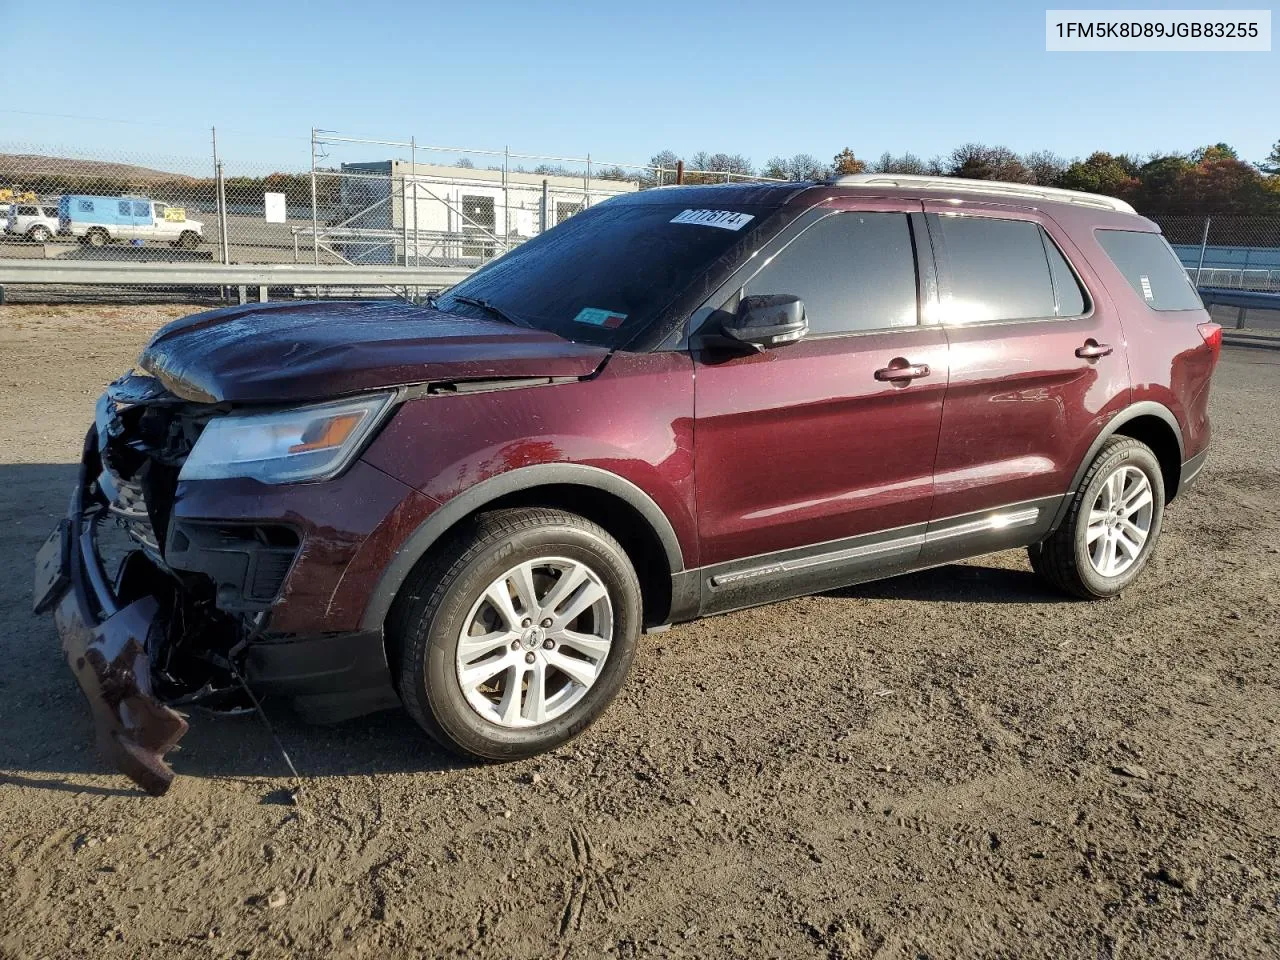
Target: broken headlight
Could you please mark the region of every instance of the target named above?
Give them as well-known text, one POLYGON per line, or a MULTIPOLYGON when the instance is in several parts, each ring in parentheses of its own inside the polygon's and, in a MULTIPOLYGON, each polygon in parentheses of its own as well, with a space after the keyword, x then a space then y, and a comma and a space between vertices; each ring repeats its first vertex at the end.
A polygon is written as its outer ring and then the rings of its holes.
POLYGON ((366 395, 351 400, 259 413, 235 413, 213 418, 202 432, 181 469, 179 480, 196 480, 246 477, 273 484, 331 478, 343 470, 357 455, 389 407, 393 394, 366 395))

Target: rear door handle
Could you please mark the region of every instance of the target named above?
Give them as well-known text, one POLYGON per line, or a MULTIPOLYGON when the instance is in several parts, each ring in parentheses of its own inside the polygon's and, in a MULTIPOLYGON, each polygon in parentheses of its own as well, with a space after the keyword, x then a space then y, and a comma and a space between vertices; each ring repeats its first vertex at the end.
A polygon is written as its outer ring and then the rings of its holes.
POLYGON ((929 376, 931 371, 927 364, 912 364, 902 357, 892 359, 888 366, 876 370, 874 374, 875 379, 882 382, 901 383, 929 376))
POLYGON ((1099 343, 1093 338, 1086 340, 1085 344, 1075 350, 1075 354, 1078 358, 1087 359, 1095 359, 1109 355, 1114 351, 1110 345, 1099 343))

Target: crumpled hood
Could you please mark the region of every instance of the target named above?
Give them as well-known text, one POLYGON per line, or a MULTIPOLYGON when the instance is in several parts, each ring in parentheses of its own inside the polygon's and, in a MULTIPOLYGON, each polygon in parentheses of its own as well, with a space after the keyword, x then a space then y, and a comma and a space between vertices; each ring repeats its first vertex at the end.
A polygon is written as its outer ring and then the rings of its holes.
POLYGON ((531 377, 580 377, 592 374, 609 353, 604 347, 574 343, 549 332, 521 328, 503 322, 469 318, 397 301, 331 301, 239 306, 197 314, 172 322, 158 331, 139 356, 140 366, 181 397, 200 402, 269 403, 315 400, 379 388, 431 381, 453 381, 531 377))

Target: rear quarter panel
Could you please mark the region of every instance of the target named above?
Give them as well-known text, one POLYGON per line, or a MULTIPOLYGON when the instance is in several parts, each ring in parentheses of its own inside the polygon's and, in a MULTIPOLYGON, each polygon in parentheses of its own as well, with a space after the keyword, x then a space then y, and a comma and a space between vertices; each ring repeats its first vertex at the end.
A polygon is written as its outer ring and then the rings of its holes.
POLYGON ((1142 218, 1119 215, 1103 215, 1091 212, 1070 225, 1073 238, 1118 309, 1124 333, 1132 386, 1132 402, 1153 401, 1171 410, 1180 425, 1186 460, 1205 450, 1210 438, 1208 407, 1211 378, 1216 360, 1196 326, 1211 319, 1203 309, 1183 311, 1154 311, 1147 306, 1097 240, 1095 229, 1154 230, 1154 225, 1142 218))

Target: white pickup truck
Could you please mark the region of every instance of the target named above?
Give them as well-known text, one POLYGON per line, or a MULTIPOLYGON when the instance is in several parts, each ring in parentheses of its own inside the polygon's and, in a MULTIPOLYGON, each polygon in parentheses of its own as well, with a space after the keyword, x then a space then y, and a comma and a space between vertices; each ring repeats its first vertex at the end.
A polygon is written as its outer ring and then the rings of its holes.
POLYGON ((59 203, 59 220, 60 232, 76 237, 93 246, 102 246, 114 241, 141 241, 152 240, 166 242, 183 249, 193 249, 199 245, 203 236, 202 222, 186 219, 185 210, 142 197, 80 196, 62 196, 59 203))

